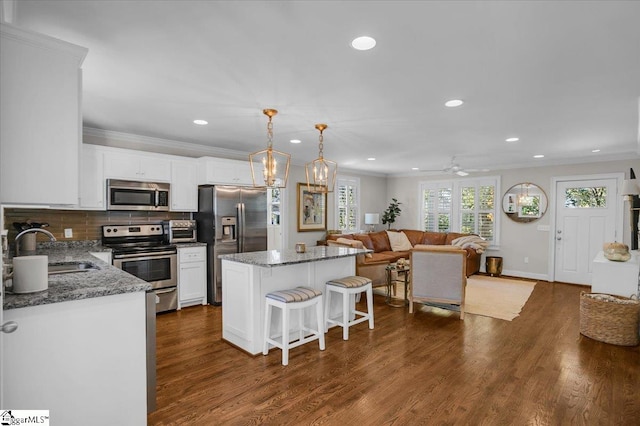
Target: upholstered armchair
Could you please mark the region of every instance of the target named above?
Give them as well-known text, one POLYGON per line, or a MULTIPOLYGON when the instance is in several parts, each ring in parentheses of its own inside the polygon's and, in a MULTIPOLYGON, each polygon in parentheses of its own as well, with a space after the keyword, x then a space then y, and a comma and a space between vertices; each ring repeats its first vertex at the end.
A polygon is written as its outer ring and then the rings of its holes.
POLYGON ((410 255, 411 273, 409 293, 409 311, 413 314, 413 303, 430 302, 439 304, 460 306, 460 319, 464 320, 464 309, 466 278, 466 262, 467 252, 457 247, 447 246, 416 245, 411 251, 410 255))

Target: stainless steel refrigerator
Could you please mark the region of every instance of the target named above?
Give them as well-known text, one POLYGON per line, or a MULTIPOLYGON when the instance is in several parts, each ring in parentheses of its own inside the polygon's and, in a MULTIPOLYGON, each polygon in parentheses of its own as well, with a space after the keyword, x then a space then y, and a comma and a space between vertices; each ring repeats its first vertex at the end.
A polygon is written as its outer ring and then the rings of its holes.
POLYGON ((197 222, 197 237, 199 242, 207 243, 207 294, 208 302, 215 305, 222 304, 221 260, 217 256, 224 254, 263 251, 267 249, 267 196, 266 189, 216 185, 205 185, 199 187, 198 210, 194 217, 197 222))

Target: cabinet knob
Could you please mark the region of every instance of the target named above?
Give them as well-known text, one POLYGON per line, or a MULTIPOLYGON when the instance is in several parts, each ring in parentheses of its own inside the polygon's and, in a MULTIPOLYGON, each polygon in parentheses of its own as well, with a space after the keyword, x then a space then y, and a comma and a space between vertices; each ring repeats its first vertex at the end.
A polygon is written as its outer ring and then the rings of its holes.
POLYGON ((18 324, 13 321, 9 321, 1 325, 1 331, 4 333, 8 333, 6 334, 12 333, 18 329, 18 324))

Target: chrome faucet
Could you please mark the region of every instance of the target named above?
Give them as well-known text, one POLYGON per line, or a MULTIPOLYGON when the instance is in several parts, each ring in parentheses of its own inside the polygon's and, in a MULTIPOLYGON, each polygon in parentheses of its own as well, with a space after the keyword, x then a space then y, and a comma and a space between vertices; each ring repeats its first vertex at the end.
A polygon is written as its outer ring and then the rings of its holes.
POLYGON ((40 228, 29 228, 19 233, 14 240, 16 244, 16 256, 19 256, 19 239, 26 234, 39 232, 44 234, 48 236, 51 242, 52 241, 57 241, 54 235, 50 232, 44 229, 40 228))

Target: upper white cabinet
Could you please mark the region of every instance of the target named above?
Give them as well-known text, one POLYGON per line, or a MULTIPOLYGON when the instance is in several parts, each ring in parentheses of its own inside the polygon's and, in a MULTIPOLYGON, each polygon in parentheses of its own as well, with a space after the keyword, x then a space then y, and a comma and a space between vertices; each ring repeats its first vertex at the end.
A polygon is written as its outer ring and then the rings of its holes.
POLYGON ((79 207, 83 209, 90 209, 105 210, 106 206, 106 200, 105 196, 106 188, 106 184, 104 176, 104 155, 103 151, 94 145, 83 144, 82 148, 80 166, 80 198, 79 207))
POLYGON ((197 164, 197 160, 171 160, 171 182, 170 205, 172 211, 180 211, 193 212, 198 210, 197 164))
POLYGON ((171 179, 171 161, 167 158, 151 153, 132 153, 125 150, 121 152, 105 152, 104 157, 104 168, 105 178, 110 178, 140 181, 158 181, 169 182, 171 179))
POLYGON ((206 157, 199 158, 198 171, 198 184, 219 184, 242 185, 253 185, 249 161, 224 159, 220 158, 206 157))
POLYGON ((79 197, 79 164, 81 137, 81 94, 82 76, 81 65, 89 50, 63 41, 6 24, 0 24, 0 141, 0 203, 16 203, 66 205, 77 205, 79 197))

